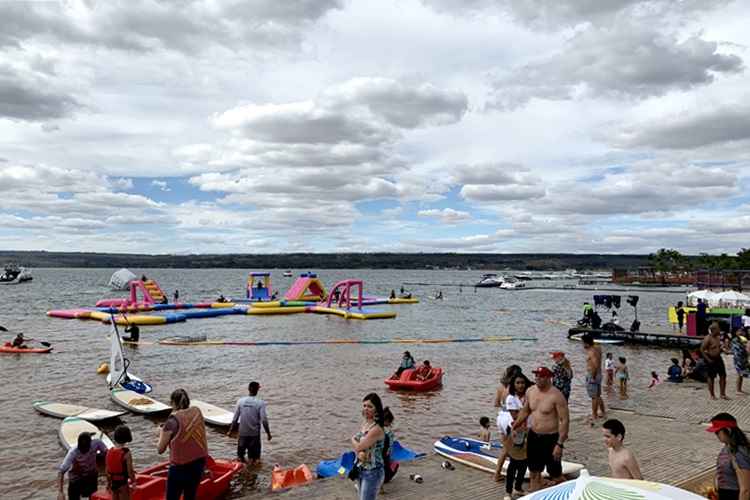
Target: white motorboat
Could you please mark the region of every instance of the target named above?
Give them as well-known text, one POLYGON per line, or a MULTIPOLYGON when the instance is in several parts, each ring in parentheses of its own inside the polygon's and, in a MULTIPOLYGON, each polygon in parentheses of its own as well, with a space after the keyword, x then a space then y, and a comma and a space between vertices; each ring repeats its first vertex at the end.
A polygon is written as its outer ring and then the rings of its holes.
POLYGON ((292 277, 293 275, 292 271, 290 270, 288 270, 283 273, 284 278, 285 277, 292 277))
POLYGON ((501 289, 507 289, 509 290, 521 288, 525 288, 525 283, 516 279, 510 278, 505 280, 500 286, 501 289))
POLYGON ((15 264, 8 264, 4 267, 4 271, 0 278, 0 284, 17 284, 30 281, 33 279, 30 272, 27 268, 21 267, 15 264))
POLYGON ((479 282, 478 282, 473 286, 478 287, 482 287, 486 288, 495 287, 499 287, 505 282, 505 278, 496 274, 492 273, 488 273, 483 275, 479 282))

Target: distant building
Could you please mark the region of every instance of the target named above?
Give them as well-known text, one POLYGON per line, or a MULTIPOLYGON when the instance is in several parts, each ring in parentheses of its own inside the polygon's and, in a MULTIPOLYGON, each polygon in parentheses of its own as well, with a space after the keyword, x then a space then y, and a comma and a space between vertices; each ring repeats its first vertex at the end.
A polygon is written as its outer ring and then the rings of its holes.
POLYGON ((680 286, 693 285, 696 281, 695 272, 686 270, 658 271, 649 266, 643 266, 634 270, 628 269, 614 269, 612 273, 612 282, 617 284, 626 285, 661 286, 680 286))

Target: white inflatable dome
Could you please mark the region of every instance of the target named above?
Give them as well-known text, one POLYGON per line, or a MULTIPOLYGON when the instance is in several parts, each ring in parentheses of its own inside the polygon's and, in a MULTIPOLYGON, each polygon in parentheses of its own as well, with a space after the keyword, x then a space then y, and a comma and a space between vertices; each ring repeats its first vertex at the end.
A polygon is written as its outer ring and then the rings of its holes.
POLYGON ((109 283, 110 287, 117 290, 129 290, 129 282, 137 278, 136 275, 127 269, 123 268, 115 272, 111 277, 109 283))

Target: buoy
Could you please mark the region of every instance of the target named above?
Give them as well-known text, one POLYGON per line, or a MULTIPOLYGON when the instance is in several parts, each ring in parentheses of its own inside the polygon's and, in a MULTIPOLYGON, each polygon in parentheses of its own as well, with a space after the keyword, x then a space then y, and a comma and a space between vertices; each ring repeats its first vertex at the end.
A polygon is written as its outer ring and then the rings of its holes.
POLYGON ((97 374, 108 374, 110 371, 109 366, 107 362, 102 362, 99 366, 96 371, 97 374))

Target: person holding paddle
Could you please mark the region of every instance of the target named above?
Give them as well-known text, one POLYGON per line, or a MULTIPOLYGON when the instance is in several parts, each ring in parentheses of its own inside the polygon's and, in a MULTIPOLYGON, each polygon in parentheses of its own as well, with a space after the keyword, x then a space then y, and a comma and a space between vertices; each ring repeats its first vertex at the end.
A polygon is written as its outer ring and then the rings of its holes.
POLYGON ((29 347, 25 344, 24 334, 19 332, 15 338, 12 343, 12 347, 24 349, 29 347))

